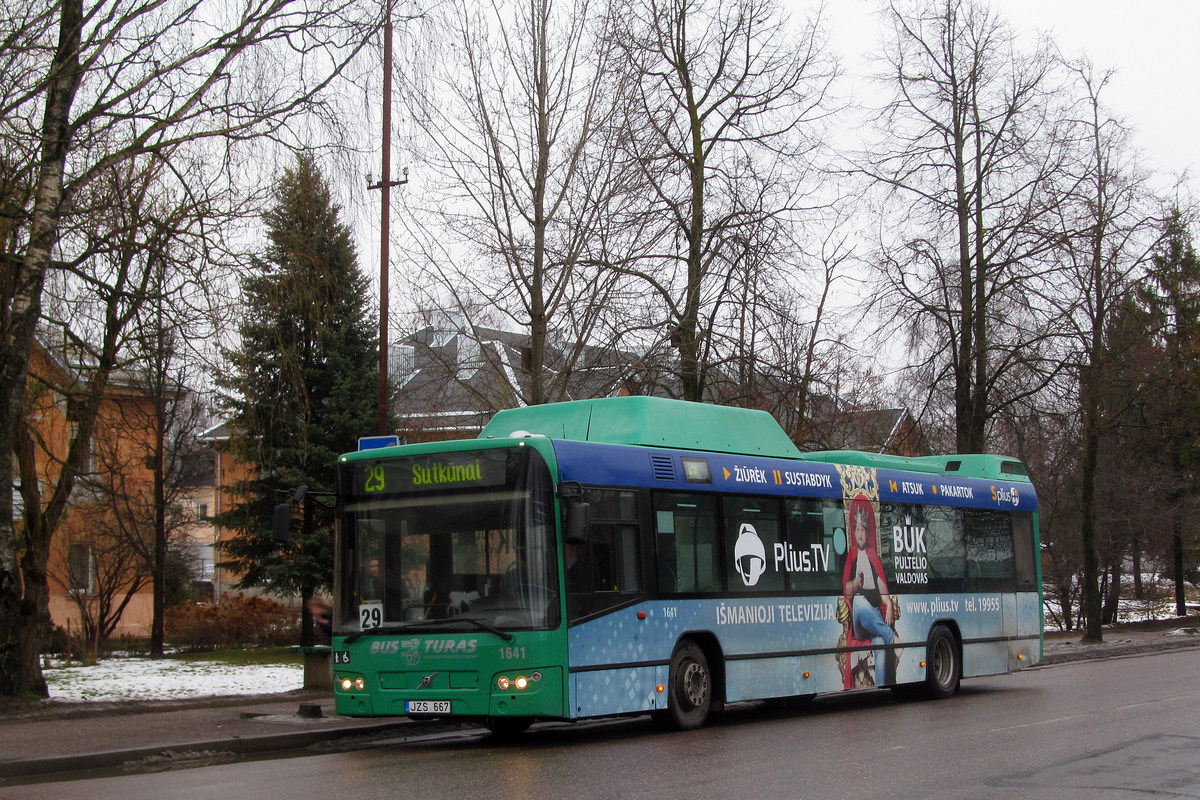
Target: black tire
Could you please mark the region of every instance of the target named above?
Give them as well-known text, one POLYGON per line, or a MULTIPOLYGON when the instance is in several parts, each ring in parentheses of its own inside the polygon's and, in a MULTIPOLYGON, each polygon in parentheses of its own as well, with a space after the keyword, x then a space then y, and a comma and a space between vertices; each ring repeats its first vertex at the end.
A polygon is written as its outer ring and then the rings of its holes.
POLYGON ((961 663, 957 640, 945 626, 939 626, 932 629, 926 650, 926 674, 925 683, 928 694, 933 699, 947 699, 957 692, 961 676, 961 663))
POLYGON ((488 717, 485 721, 485 726, 496 739, 508 739, 519 735, 529 728, 533 720, 529 718, 513 717, 488 717))
POLYGON ((674 730, 692 730, 702 727, 707 720, 714 704, 714 688, 712 672, 703 650, 694 642, 686 641, 678 647, 671 661, 668 686, 668 707, 666 713, 655 717, 657 721, 674 730))

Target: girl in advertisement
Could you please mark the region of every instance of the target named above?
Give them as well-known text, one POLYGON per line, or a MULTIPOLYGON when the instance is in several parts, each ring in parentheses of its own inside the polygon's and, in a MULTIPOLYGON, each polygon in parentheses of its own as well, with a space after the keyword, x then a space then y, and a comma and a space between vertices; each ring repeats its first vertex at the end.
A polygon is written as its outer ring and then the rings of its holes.
MULTIPOLYGON (((891 645, 895 639, 893 606, 881 562, 875 549, 876 527, 874 508, 866 496, 859 494, 851 501, 848 511, 851 534, 843 573, 844 595, 850 607, 854 639, 871 642, 877 645, 891 645)), ((888 684, 886 649, 875 649, 875 686, 882 686, 888 684)))

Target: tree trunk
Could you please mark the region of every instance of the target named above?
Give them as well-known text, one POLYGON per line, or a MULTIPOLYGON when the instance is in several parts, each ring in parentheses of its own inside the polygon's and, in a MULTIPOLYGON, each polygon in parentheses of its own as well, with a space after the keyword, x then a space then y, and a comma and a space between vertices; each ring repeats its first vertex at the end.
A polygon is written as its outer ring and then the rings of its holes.
POLYGON ((1173 517, 1172 529, 1173 561, 1173 573, 1175 592, 1176 615, 1180 617, 1187 616, 1187 612, 1185 595, 1183 542, 1182 523, 1179 515, 1177 512, 1173 517))
POLYGON ((41 647, 51 626, 49 610, 49 589, 45 566, 47 561, 46 556, 32 541, 22 555, 21 563, 24 592, 20 603, 19 682, 20 692, 33 694, 42 697, 48 697, 48 687, 40 666, 41 647))
POLYGON ((1142 570, 1141 547, 1140 542, 1135 540, 1133 544, 1132 561, 1134 592, 1134 598, 1140 601, 1145 599, 1144 586, 1142 580, 1142 570))
POLYGON ((1084 424, 1083 458, 1081 466, 1081 541, 1083 570, 1081 592, 1081 604, 1084 620, 1083 642, 1098 642, 1103 640, 1101 597, 1099 589, 1099 561, 1096 549, 1096 509, 1095 490, 1097 478, 1098 450, 1098 411, 1093 379, 1095 368, 1085 367, 1082 385, 1084 424))
MULTIPOLYGON (((4 321, 0 393, 0 486, 11 495, 13 447, 19 420, 23 418, 29 364, 36 327, 40 317, 40 305, 45 276, 58 235, 66 154, 70 145, 70 112, 80 80, 79 51, 83 16, 81 0, 62 0, 57 49, 49 65, 36 196, 30 222, 30 235, 22 263, 11 288, 12 294, 4 321)), ((6 510, 0 522, 0 549, 6 562, 20 558, 21 586, 11 573, 0 575, 0 614, 5 624, 0 640, 0 692, 8 696, 29 692, 46 697, 47 687, 40 668, 40 648, 49 626, 49 596, 44 559, 31 558, 28 549, 18 555, 10 496, 0 508, 6 510), (9 627, 16 592, 20 592, 15 627, 9 627)))
POLYGON ((161 375, 156 379, 158 395, 155 399, 155 438, 153 484, 154 504, 154 528, 153 561, 151 569, 152 601, 152 619, 150 643, 150 655, 155 658, 164 656, 165 632, 165 578, 168 543, 168 528, 166 518, 166 455, 165 451, 166 415, 163 380, 161 375))
POLYGON ((1074 629, 1074 608, 1070 590, 1068 589, 1060 594, 1060 605, 1065 631, 1071 631, 1074 629))

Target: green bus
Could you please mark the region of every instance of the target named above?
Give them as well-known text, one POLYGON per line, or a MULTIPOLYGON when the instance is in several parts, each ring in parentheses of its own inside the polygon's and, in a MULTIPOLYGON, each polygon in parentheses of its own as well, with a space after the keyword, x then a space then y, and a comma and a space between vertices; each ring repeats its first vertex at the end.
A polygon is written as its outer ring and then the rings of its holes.
POLYGON ((1019 460, 985 454, 903 458, 852 451, 801 453, 766 412, 646 397, 618 397, 527 407, 498 412, 476 439, 388 447, 345 454, 337 464, 337 552, 332 643, 337 714, 476 718, 496 732, 517 733, 536 720, 568 720, 647 713, 673 729, 696 729, 726 703, 879 687, 920 688, 937 698, 954 694, 961 678, 1004 673, 1038 662, 1043 651, 1036 494, 1019 460))

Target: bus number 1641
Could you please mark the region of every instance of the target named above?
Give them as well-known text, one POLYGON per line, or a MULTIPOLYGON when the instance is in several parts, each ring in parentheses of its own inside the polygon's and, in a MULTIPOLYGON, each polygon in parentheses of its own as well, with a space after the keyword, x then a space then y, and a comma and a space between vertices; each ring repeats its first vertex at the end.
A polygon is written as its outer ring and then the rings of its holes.
POLYGON ((505 660, 522 659, 526 658, 526 649, 524 646, 500 647, 500 657, 505 660))

